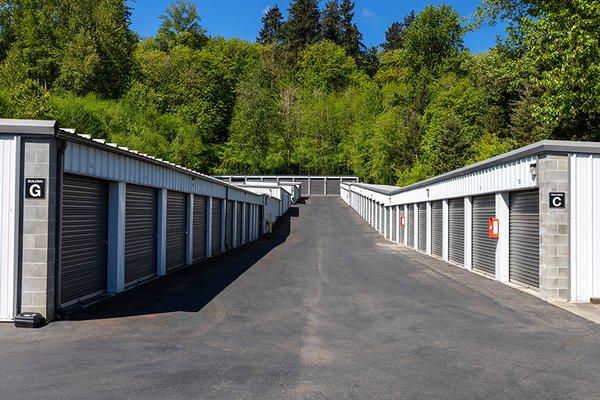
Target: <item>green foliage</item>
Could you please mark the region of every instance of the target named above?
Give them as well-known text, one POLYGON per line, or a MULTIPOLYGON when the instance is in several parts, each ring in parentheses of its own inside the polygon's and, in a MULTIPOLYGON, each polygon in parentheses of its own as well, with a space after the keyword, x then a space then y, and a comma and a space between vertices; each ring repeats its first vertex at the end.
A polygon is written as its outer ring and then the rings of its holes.
POLYGON ((317 42, 320 37, 320 26, 319 22, 320 14, 317 0, 293 0, 288 10, 289 16, 284 26, 286 49, 293 53, 299 52, 309 45, 317 42))
POLYGON ((300 69, 298 76, 300 82, 303 87, 313 90, 320 90, 328 93, 343 90, 351 81, 354 75, 357 71, 356 65, 353 59, 347 55, 344 49, 329 41, 322 41, 305 49, 301 56, 300 69))
POLYGON ((262 18, 262 27, 257 38, 257 43, 265 45, 281 44, 283 37, 283 16, 278 5, 275 5, 268 10, 262 18))
POLYGON ((161 50, 168 50, 176 46, 185 46, 196 49, 199 49, 205 45, 208 40, 206 32, 200 25, 200 18, 196 6, 188 0, 177 0, 176 2, 169 5, 165 15, 161 16, 162 23, 155 38, 156 43, 161 50))

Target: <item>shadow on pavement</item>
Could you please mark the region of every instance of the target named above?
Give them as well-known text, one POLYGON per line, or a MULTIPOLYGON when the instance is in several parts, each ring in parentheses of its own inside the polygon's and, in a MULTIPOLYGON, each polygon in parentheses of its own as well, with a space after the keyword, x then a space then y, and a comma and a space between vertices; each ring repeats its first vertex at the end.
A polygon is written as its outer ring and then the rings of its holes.
POLYGON ((200 310, 230 284, 272 250, 286 241, 290 233, 292 218, 297 218, 300 212, 298 206, 292 206, 274 225, 272 234, 261 238, 253 242, 195 265, 183 268, 166 276, 162 277, 83 309, 67 314, 66 319, 71 320, 86 320, 116 318, 183 311, 184 312, 196 312, 200 310))

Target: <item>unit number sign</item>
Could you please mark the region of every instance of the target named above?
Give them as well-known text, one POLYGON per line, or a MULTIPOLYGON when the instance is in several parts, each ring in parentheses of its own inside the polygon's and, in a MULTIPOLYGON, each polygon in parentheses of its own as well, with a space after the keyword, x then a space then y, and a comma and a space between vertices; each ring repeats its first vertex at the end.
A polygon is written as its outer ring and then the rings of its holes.
POLYGON ((565 193, 563 192, 552 192, 550 193, 549 194, 549 204, 550 208, 565 208, 565 193))
POLYGON ((26 178, 25 187, 25 197, 28 199, 45 199, 46 193, 46 178, 26 178))

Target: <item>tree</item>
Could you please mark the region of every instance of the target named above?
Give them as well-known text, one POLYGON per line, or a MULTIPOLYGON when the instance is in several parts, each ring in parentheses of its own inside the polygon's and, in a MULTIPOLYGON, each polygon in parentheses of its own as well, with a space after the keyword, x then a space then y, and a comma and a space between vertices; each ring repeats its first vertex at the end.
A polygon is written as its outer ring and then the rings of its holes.
POLYGON ((329 0, 326 4, 325 8, 322 15, 321 24, 322 38, 333 42, 340 45, 342 33, 340 8, 339 7, 338 0, 329 0))
POLYGON ((262 18, 262 27, 257 38, 257 42, 264 45, 275 44, 281 44, 283 37, 283 16, 278 5, 275 5, 266 12, 262 18))
POLYGON ((300 69, 298 73, 299 80, 305 88, 316 91, 323 91, 327 93, 344 90, 352 79, 352 75, 357 71, 356 64, 352 58, 345 53, 344 49, 330 41, 325 40, 306 48, 301 54, 300 69))
POLYGON ((396 50, 403 48, 404 46, 405 31, 412 23, 416 19, 416 15, 414 11, 410 11, 412 12, 403 18, 405 19, 401 22, 394 22, 387 30, 385 34, 386 38, 386 42, 381 45, 385 51, 389 51, 396 50))
POLYGON ((163 50, 167 50, 176 46, 181 45, 196 49, 200 49, 206 44, 207 40, 206 32, 200 24, 200 17, 198 13, 196 5, 187 0, 177 0, 176 2, 169 5, 165 14, 160 17, 162 22, 156 37, 156 41, 159 47, 163 50))
POLYGON ((362 38, 362 35, 354 21, 354 3, 350 0, 343 0, 340 7, 341 19, 341 45, 346 51, 350 55, 356 59, 359 55, 363 46, 361 42, 362 38))
POLYGON ((301 51, 308 45, 315 43, 320 39, 320 26, 319 22, 320 14, 318 6, 318 0, 293 0, 290 6, 288 19, 284 26, 285 34, 285 42, 287 50, 296 53, 301 51))

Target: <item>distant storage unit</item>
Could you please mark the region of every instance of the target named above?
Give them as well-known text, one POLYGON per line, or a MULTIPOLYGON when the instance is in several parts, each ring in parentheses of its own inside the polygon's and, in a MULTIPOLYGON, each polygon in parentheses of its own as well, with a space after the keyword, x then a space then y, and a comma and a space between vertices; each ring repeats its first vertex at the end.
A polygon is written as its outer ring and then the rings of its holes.
POLYGON ((232 183, 250 183, 255 184, 260 182, 281 183, 287 184, 292 183, 301 183, 301 197, 318 196, 340 196, 340 185, 343 183, 359 183, 358 177, 352 176, 293 176, 289 175, 285 176, 253 176, 239 175, 235 176, 229 175, 214 176, 222 180, 232 183))
POLYGON ((86 305, 257 239, 264 231, 265 207, 289 207, 289 196, 270 197, 156 158, 59 127, 54 121, 14 120, 0 120, 0 263, 0 321, 11 321, 20 312, 40 312, 48 321, 64 311, 86 305))
POLYGON ((261 182, 261 183, 236 184, 236 186, 243 188, 246 190, 257 194, 264 195, 277 200, 275 209, 272 204, 268 205, 266 212, 261 215, 263 215, 260 226, 261 231, 266 232, 268 221, 273 222, 285 213, 292 206, 291 196, 290 192, 283 187, 278 185, 277 183, 265 183, 261 182))
POLYGON ((340 197, 389 240, 504 282, 532 289, 543 299, 550 301, 563 301, 588 302, 600 299, 600 253, 597 249, 600 239, 600 143, 556 141, 544 141, 402 188, 391 186, 354 183, 341 185, 340 197), (383 206, 383 215, 391 215, 392 236, 380 228, 380 215, 383 206))

